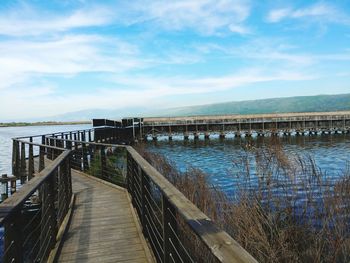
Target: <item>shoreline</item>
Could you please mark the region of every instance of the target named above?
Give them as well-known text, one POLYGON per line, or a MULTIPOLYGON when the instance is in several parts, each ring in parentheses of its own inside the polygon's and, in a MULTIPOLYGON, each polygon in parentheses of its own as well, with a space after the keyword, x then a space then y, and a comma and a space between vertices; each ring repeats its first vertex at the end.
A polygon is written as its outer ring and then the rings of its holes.
POLYGON ((91 121, 80 121, 62 122, 53 122, 50 121, 46 122, 32 122, 34 123, 28 122, 18 122, 4 123, 0 123, 0 128, 11 127, 18 127, 35 126, 46 126, 65 125, 76 125, 87 124, 91 124, 91 121))

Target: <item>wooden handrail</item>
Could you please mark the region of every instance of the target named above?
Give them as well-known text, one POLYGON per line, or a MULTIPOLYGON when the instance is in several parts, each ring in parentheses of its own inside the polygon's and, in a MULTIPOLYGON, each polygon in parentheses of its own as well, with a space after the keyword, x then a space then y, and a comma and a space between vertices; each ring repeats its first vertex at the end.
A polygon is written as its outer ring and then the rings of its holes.
POLYGON ((127 150, 135 161, 141 168, 152 180, 158 187, 180 215, 185 219, 185 221, 196 234, 211 251, 220 262, 258 262, 244 249, 230 236, 224 231, 218 229, 209 217, 205 215, 202 211, 189 200, 173 185, 160 173, 143 158, 136 150, 129 146, 126 146, 127 150))
POLYGON ((43 183, 47 178, 51 176, 52 172, 54 172, 63 161, 69 156, 71 151, 67 150, 62 153, 48 166, 43 170, 37 174, 36 174, 34 178, 25 184, 12 196, 0 204, 0 225, 6 223, 6 219, 10 217, 14 213, 43 183))

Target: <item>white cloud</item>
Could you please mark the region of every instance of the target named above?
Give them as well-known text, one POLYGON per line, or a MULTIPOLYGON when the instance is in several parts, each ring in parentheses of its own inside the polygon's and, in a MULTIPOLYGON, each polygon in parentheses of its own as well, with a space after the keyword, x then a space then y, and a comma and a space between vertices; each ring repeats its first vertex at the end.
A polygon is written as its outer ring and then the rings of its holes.
POLYGON ((128 16, 125 20, 131 23, 141 23, 148 22, 154 24, 158 29, 173 30, 178 30, 191 29, 206 35, 216 34, 222 31, 230 32, 230 27, 232 28, 231 32, 242 34, 247 32, 244 29, 243 23, 249 16, 251 11, 250 2, 246 0, 179 0, 171 1, 154 0, 150 1, 134 1, 126 12, 128 16))
POLYGON ((77 10, 69 14, 60 15, 44 12, 39 10, 35 10, 27 6, 25 8, 17 7, 16 10, 0 14, 0 35, 17 36, 35 36, 45 34, 53 34, 57 32, 62 32, 77 28, 86 27, 99 26, 107 24, 112 22, 113 14, 111 10, 99 6, 95 6, 88 9, 83 9, 77 10))
POLYGON ((280 9, 272 10, 270 11, 267 17, 267 21, 273 23, 278 22, 287 17, 290 16, 291 12, 292 12, 291 9, 287 8, 282 8, 284 9, 280 9))
POLYGON ((322 2, 318 2, 313 5, 303 8, 296 9, 290 8, 284 8, 271 10, 267 16, 266 21, 272 23, 279 22, 285 19, 300 19, 307 18, 315 21, 324 23, 327 22, 337 23, 344 24, 350 24, 350 18, 338 8, 328 3, 322 2))
POLYGON ((76 74, 86 72, 121 72, 144 67, 148 62, 137 57, 138 50, 135 46, 115 38, 106 38, 94 35, 65 35, 55 39, 43 41, 19 40, 9 40, 0 42, 0 89, 8 87, 34 74, 59 74, 63 75, 76 74))

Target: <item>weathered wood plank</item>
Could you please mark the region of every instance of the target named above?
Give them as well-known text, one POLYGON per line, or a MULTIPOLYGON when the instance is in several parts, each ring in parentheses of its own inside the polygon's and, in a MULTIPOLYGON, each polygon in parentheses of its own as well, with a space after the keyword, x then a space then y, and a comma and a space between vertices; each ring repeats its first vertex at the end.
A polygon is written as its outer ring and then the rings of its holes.
POLYGON ((73 190, 76 195, 76 200, 72 220, 68 231, 65 237, 58 262, 153 262, 149 250, 144 241, 141 240, 139 230, 136 225, 137 223, 134 218, 126 191, 113 188, 83 175, 80 173, 72 172, 73 186, 73 190))

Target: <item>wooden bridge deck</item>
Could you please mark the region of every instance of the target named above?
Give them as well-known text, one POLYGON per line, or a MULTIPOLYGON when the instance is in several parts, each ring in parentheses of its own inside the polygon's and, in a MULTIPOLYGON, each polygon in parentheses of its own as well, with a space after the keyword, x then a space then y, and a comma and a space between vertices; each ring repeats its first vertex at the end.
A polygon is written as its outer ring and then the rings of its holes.
POLYGON ((140 230, 139 224, 125 190, 116 188, 102 183, 86 176, 79 172, 72 170, 73 190, 76 195, 76 199, 69 229, 64 237, 63 244, 59 257, 58 262, 153 262, 150 252, 140 230))

